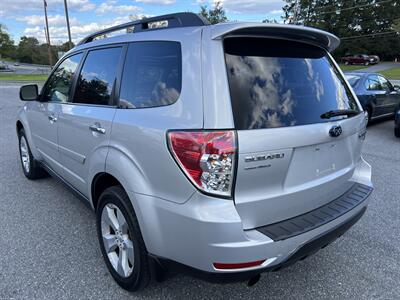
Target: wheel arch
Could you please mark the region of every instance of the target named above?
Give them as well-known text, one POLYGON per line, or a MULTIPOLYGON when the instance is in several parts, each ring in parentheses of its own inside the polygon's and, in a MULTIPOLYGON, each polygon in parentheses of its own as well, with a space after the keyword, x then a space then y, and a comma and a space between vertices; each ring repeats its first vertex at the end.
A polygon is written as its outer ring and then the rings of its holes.
POLYGON ((91 186, 91 203, 95 211, 97 208, 97 206, 99 198, 103 191, 110 187, 115 186, 120 186, 124 188, 120 181, 117 178, 110 174, 106 172, 100 172, 95 175, 92 181, 91 186))

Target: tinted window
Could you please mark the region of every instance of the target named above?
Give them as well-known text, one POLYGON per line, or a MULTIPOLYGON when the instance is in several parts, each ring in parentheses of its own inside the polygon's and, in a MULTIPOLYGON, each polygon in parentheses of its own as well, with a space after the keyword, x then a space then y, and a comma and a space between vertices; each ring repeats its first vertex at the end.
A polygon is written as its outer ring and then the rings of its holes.
POLYGON ((353 87, 357 84, 361 77, 356 75, 345 75, 346 78, 352 87, 353 87))
POLYGON ((179 43, 175 42, 139 42, 130 44, 127 54, 122 81, 120 96, 120 106, 127 108, 141 108, 162 106, 171 104, 177 101, 180 95, 181 89, 182 73, 181 60, 181 48, 179 43))
POLYGON ((51 76, 47 84, 43 93, 43 101, 67 102, 68 100, 73 78, 74 74, 78 67, 80 61, 82 57, 82 54, 76 54, 64 60, 57 68, 51 76))
POLYGON ((331 110, 346 109, 359 110, 356 102, 336 68, 331 63, 325 51, 319 48, 303 44, 288 41, 256 38, 231 38, 225 40, 226 63, 236 129, 251 129, 279 127, 301 125, 331 121, 336 119, 320 119, 322 114, 331 110))
POLYGON ((121 52, 121 48, 106 48, 108 49, 93 50, 89 52, 84 62, 81 72, 79 76, 74 99, 74 103, 80 103, 100 105, 109 105, 110 103, 113 86, 115 79, 121 52))
POLYGON ((366 86, 368 90, 383 90, 383 89, 379 80, 378 76, 374 75, 370 75, 372 76, 369 76, 366 82, 366 86))

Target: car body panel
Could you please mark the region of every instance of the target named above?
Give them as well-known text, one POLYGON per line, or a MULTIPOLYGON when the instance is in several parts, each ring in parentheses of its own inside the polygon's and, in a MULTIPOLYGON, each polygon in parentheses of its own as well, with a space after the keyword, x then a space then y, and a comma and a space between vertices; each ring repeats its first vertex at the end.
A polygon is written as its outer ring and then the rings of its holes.
POLYGON ((95 164, 100 166, 96 168, 101 172, 105 172, 105 164, 111 132, 112 122, 117 108, 103 106, 96 106, 73 104, 61 104, 61 110, 58 121, 59 145, 60 161, 63 166, 63 170, 61 176, 89 199, 91 184, 89 180, 89 171, 95 164), (97 125, 105 130, 104 134, 89 130, 92 125, 97 125))
MULTIPOLYGON (((247 34, 270 35, 275 28, 287 37, 331 50, 338 46, 338 39, 330 34, 304 27, 241 23, 210 26, 154 30, 116 36, 79 45, 65 55, 97 47, 142 41, 178 41, 182 47, 182 88, 179 100, 167 106, 138 109, 125 109, 118 107, 99 107, 87 105, 28 102, 17 117, 24 125, 35 158, 50 166, 64 179, 92 202, 91 187, 97 175, 107 173, 116 178, 127 193, 136 213, 147 251, 151 254, 178 262, 205 271, 216 273, 246 271, 242 270, 221 271, 212 267, 214 262, 230 263, 245 262, 266 259, 264 264, 254 269, 276 265, 284 261, 304 244, 350 219, 366 207, 367 201, 331 222, 297 236, 277 242, 253 228, 307 212, 330 201, 346 191, 356 182, 371 186, 371 167, 361 158, 361 147, 365 132, 365 118, 362 114, 343 120, 318 124, 261 130, 237 131, 239 145, 236 186, 233 197, 228 199, 207 195, 199 191, 184 174, 169 151, 167 137, 169 130, 235 129, 222 39, 231 34, 247 34), (281 160, 270 161, 271 167, 247 170, 246 156, 274 153, 285 153, 281 160), (335 125, 341 125, 344 133, 338 138, 329 137, 329 129, 335 125), (105 131, 104 135, 97 134, 88 129, 97 121, 105 131), (48 113, 54 113, 57 118, 56 134, 49 123, 48 113), (33 137, 44 130, 46 135, 39 140, 33 137), (51 160, 46 160, 42 153, 47 152, 51 160), (43 138, 52 142, 45 144, 43 138)), ((253 162, 256 167, 263 163, 253 162)))

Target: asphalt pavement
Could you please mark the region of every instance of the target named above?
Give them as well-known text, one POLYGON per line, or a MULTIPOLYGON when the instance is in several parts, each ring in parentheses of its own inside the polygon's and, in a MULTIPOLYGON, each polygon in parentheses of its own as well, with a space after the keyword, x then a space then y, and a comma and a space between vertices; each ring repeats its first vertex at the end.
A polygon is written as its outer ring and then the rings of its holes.
POLYGON ((393 68, 399 67, 400 69, 400 63, 396 62, 381 62, 375 65, 372 65, 367 68, 362 69, 359 71, 368 72, 378 72, 393 68))
POLYGON ((208 283, 183 275, 177 275, 161 283, 154 283, 143 292, 129 293, 121 289, 111 278, 102 259, 97 240, 94 215, 91 210, 54 179, 48 178, 36 181, 29 181, 24 177, 20 166, 15 128, 16 110, 24 104, 18 100, 18 84, 0 82, 0 279, 0 299, 191 299, 386 299, 400 299, 400 140, 393 136, 393 120, 377 122, 369 126, 363 152, 365 159, 372 165, 375 190, 371 196, 369 208, 363 218, 346 234, 331 245, 305 260, 279 272, 263 274, 259 283, 250 288, 243 283, 221 285, 208 283))

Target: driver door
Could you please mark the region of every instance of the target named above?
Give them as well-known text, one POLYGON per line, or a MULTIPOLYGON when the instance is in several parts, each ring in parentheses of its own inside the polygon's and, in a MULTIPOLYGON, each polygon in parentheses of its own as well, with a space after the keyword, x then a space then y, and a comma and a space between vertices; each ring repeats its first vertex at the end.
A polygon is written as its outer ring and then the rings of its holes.
POLYGON ((31 109, 27 113, 32 133, 33 142, 40 155, 40 160, 58 174, 62 173, 62 168, 60 162, 60 158, 58 146, 58 120, 61 109, 61 104, 68 100, 73 80, 74 74, 77 69, 83 54, 81 53, 69 57, 64 60, 51 75, 42 91, 39 101, 34 102, 31 109))

